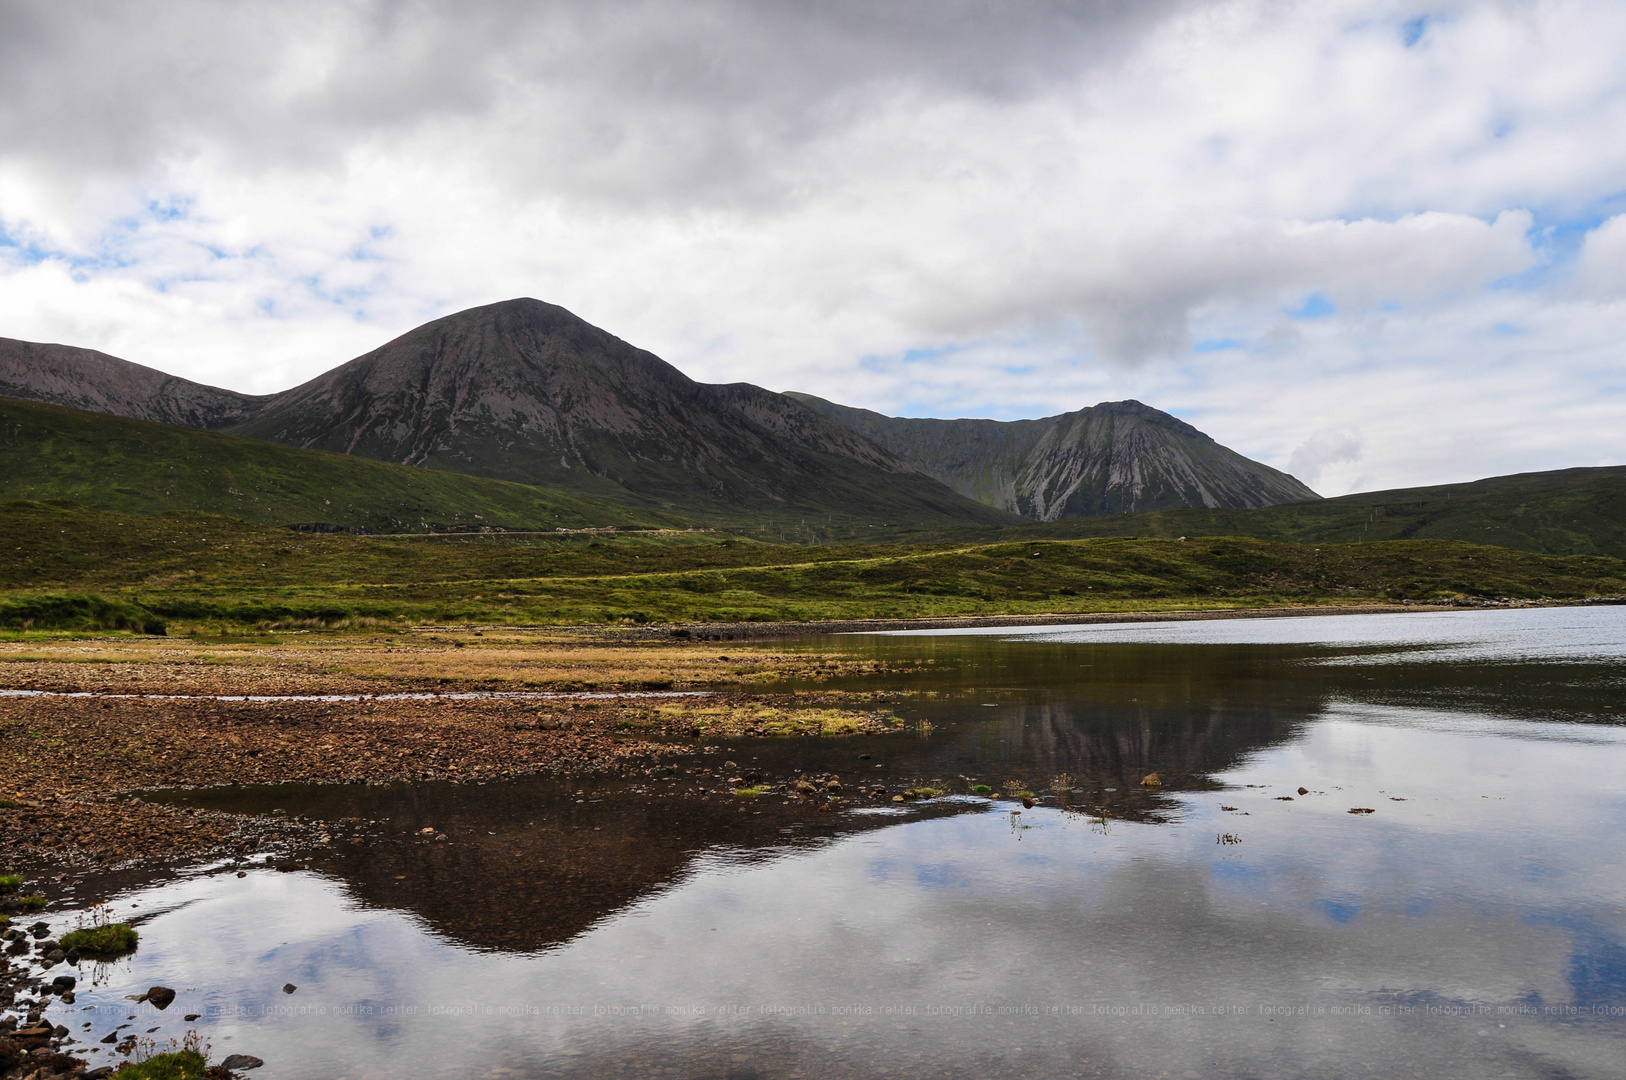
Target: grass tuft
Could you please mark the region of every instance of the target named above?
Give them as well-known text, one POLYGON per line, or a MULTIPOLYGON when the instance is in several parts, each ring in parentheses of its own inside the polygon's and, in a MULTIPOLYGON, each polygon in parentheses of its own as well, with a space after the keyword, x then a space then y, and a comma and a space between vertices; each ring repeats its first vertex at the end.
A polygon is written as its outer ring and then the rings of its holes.
POLYGON ((139 935, 135 929, 126 924, 116 923, 82 928, 71 931, 61 936, 59 943, 64 950, 76 948, 83 954, 98 958, 121 956, 137 949, 139 935))
POLYGON ((202 1080, 208 1067, 207 1059, 201 1051, 188 1048, 154 1055, 143 1061, 127 1064, 115 1074, 121 1080, 202 1080))

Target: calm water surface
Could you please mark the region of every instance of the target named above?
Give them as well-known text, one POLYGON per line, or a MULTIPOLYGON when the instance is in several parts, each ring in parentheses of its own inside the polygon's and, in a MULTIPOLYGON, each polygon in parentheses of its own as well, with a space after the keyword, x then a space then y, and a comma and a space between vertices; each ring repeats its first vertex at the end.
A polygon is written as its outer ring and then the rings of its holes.
POLYGON ((142 949, 53 1015, 93 1039, 133 1014, 160 1039, 196 1026, 216 1052, 261 1055, 266 1078, 533 1076, 816 1077, 1622 1077, 1626 1062, 1626 608, 1203 622, 849 637, 835 647, 914 664, 886 681, 898 714, 932 727, 897 736, 727 744, 709 759, 767 772, 836 771, 846 783, 934 781, 963 794, 972 782, 1043 795, 1037 806, 960 795, 910 807, 815 814, 801 806, 699 797, 693 775, 641 780, 225 791, 196 796, 210 805, 384 821, 379 843, 325 855, 306 869, 198 876, 117 895, 117 912, 144 918, 142 949), (123 999, 158 981, 182 991, 165 1014, 123 999))

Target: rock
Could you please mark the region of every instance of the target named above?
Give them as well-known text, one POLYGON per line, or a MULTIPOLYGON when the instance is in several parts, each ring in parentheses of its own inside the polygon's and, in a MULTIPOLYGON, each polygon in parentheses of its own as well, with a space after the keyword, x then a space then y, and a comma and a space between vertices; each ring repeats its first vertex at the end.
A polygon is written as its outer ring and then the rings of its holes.
POLYGON ((900 794, 892 796, 892 801, 896 803, 902 803, 906 801, 904 795, 900 794))
POLYGON ((1351 808, 1347 813, 1354 814, 1371 814, 1376 812, 1374 808, 1359 808, 1351 808))
POLYGON ((64 961, 71 965, 77 966, 80 960, 80 954, 78 948, 70 948, 64 956, 64 961))
POLYGON ((282 986, 282 992, 286 994, 293 994, 297 988, 295 984, 289 983, 282 986))
POLYGON ((99 1041, 104 1044, 112 1044, 118 1042, 118 1036, 117 1032, 112 1032, 105 1036, 99 1041))
POLYGON ((1143 787, 1161 787, 1161 782, 1159 775, 1155 772, 1146 775, 1141 782, 1143 787))
POLYGON ((245 1071, 261 1067, 265 1064, 262 1059, 250 1055, 240 1054, 233 1054, 225 1058, 220 1064, 226 1069, 233 1071, 245 1071))
POLYGON ((162 986, 152 986, 146 993, 146 1001, 161 1010, 168 1007, 173 1001, 176 995, 176 991, 170 988, 162 986))
POLYGON ((1309 790, 1302 786, 1297 789, 1297 794, 1301 796, 1309 794, 1309 790))
POLYGON ((113 1075, 113 1066, 103 1066, 84 1074, 83 1080, 103 1080, 113 1075))
POLYGON ((54 978, 50 984, 53 993, 60 994, 74 989, 77 981, 75 977, 67 975, 61 975, 54 978))
POLYGON ((192 1022, 200 1019, 201 1014, 186 1014, 182 1019, 187 1022, 192 1022))
POLYGON ((1035 806, 1035 801, 1030 797, 1024 797, 1022 801, 1024 807, 1030 809, 1035 806))
POLYGON ((60 951, 60 945, 58 941, 54 939, 47 938, 47 939, 37 942, 35 946, 35 951, 41 954, 48 954, 54 951, 60 951))
POLYGON ((19 1042, 26 1044, 41 1044, 49 1041, 54 1036, 54 1028, 46 1022, 37 1020, 18 1030, 13 1037, 19 1042))
POLYGON ((66 954, 59 948, 55 948, 46 954, 45 959, 51 963, 57 963, 65 960, 66 954))
POLYGON ((70 1005, 75 1003, 76 999, 76 994, 72 989, 61 994, 60 1001, 64 1004, 70 1005))

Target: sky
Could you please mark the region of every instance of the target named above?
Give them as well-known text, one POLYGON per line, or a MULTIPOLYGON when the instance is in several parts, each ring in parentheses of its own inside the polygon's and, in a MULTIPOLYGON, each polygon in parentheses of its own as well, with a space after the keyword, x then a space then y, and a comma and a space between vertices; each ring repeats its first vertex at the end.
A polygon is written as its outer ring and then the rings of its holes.
POLYGON ((1533 470, 1626 463, 1626 3, 1598 0, 1411 3, 1350 0, 804 0, 462 0, 0 1, 0 336, 87 346, 195 380, 258 394, 293 386, 435 317, 519 295, 552 301, 706 382, 746 381, 900 415, 1030 418, 1131 397, 1174 413, 1246 455, 1292 472, 1326 495, 1533 470))

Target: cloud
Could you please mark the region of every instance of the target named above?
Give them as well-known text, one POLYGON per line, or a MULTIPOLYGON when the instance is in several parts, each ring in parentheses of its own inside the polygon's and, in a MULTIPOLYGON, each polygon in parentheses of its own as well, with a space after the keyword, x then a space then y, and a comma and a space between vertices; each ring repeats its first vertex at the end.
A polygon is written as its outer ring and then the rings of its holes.
POLYGON ((1294 451, 1289 461, 1288 471, 1307 484, 1313 485, 1326 467, 1335 464, 1353 463, 1360 459, 1362 449, 1360 440, 1349 433, 1322 428, 1303 442, 1294 451))
POLYGON ((1585 294, 1600 299, 1618 299, 1626 296, 1626 215, 1618 215, 1607 220, 1585 235, 1578 261, 1577 272, 1578 285, 1585 294))
POLYGON ((1016 417, 1131 396, 1174 410, 1242 450, 1283 467, 1321 431, 1361 432, 1362 457, 1323 462, 1323 485, 1409 483, 1618 457, 1626 407, 1618 376, 1625 242, 1616 201, 1626 166, 1626 9, 1609 3, 1206 0, 1044 2, 1013 8, 970 0, 892 4, 625 0, 216 3, 186 0, 69 5, 19 0, 0 7, 0 335, 74 341, 205 381, 265 392, 306 379, 425 320, 469 305, 526 294, 560 303, 702 378, 802 389, 873 408, 1016 417))

